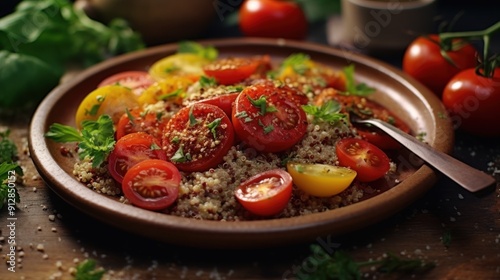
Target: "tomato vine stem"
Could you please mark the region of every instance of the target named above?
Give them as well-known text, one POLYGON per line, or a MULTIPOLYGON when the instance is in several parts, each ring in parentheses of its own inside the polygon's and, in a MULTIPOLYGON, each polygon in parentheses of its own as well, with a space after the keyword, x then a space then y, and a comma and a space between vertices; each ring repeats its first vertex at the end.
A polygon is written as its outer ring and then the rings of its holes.
POLYGON ((492 77, 495 69, 499 62, 499 58, 496 54, 490 55, 490 50, 491 36, 496 32, 500 31, 500 21, 483 30, 474 31, 454 32, 448 32, 440 33, 439 35, 441 43, 441 47, 443 51, 449 51, 453 49, 453 45, 452 43, 454 39, 461 39, 470 41, 473 40, 483 40, 483 60, 477 68, 476 70, 477 74, 487 77, 492 77))

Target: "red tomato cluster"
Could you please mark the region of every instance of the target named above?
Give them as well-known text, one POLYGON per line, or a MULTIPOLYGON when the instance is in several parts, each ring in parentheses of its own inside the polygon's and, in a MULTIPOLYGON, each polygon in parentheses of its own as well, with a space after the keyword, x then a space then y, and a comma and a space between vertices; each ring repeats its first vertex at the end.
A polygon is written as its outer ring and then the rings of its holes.
POLYGON ((426 86, 441 98, 452 120, 455 127, 472 134, 483 136, 500 136, 500 126, 491 126, 490 121, 500 119, 500 82, 500 69, 497 68, 492 77, 485 77, 475 69, 478 64, 477 52, 473 45, 465 41, 458 39, 453 40, 451 44, 458 45, 456 49, 444 52, 444 57, 440 45, 439 35, 431 35, 427 37, 419 37, 410 44, 403 57, 403 70, 426 86))

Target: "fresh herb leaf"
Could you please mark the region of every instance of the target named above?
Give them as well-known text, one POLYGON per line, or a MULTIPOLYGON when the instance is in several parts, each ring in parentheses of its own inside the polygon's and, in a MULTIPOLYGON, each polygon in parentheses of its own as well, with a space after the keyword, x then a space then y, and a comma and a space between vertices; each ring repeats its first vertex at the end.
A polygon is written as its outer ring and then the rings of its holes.
POLYGON ((378 272, 387 274, 396 273, 423 273, 435 267, 435 264, 431 262, 425 262, 419 259, 402 259, 393 254, 388 254, 381 259, 361 262, 354 261, 345 251, 335 251, 331 256, 327 253, 318 245, 311 245, 312 255, 316 263, 316 269, 309 271, 299 271, 296 276, 300 279, 361 279, 363 274, 362 269, 366 267, 374 267, 378 272))
POLYGON ((214 77, 201 76, 199 80, 200 86, 203 88, 214 86, 218 85, 217 84, 217 82, 214 77))
POLYGON ((198 122, 198 121, 195 117, 193 113, 194 107, 195 106, 191 106, 188 114, 189 120, 189 125, 192 126, 196 125, 198 122))
POLYGON ((300 75, 304 75, 306 71, 310 69, 310 58, 307 54, 301 53, 297 53, 289 56, 284 60, 283 61, 280 67, 280 71, 284 71, 286 68, 290 67, 296 73, 300 75))
POLYGON ((185 154, 183 150, 182 145, 174 154, 171 158, 171 161, 175 163, 183 163, 187 162, 191 160, 191 156, 189 153, 185 154))
POLYGON ((308 104, 302 106, 303 110, 308 114, 314 116, 314 122, 324 121, 329 123, 334 124, 342 120, 346 119, 346 114, 340 113, 341 105, 336 101, 332 100, 328 100, 325 104, 324 102, 320 107, 314 105, 308 104))
POLYGON ((273 106, 268 106, 266 96, 263 95, 258 98, 260 99, 253 99, 249 96, 247 94, 247 97, 251 104, 259 109, 261 115, 265 115, 267 113, 271 112, 275 112, 278 110, 273 106))
POLYGON ((75 280, 101 280, 105 272, 104 269, 100 268, 96 268, 96 261, 92 259, 87 259, 81 263, 76 267, 75 280))
POLYGON ((102 115, 95 121, 86 120, 82 122, 82 127, 81 134, 73 127, 56 123, 52 124, 49 128, 49 130, 44 136, 59 143, 79 142, 79 156, 81 160, 87 156, 91 158, 93 167, 99 167, 105 160, 114 147, 115 142, 114 135, 114 129, 113 122, 110 116, 106 115, 102 115))
POLYGON ((75 128, 71 126, 64 125, 57 123, 53 123, 49 128, 48 132, 46 132, 44 136, 56 142, 61 143, 76 142, 80 142, 84 140, 80 132, 75 128))
POLYGON ((158 99, 159 100, 168 100, 168 99, 180 97, 184 97, 184 93, 183 89, 180 89, 180 88, 170 93, 164 94, 159 96, 158 99))
POLYGON ((73 1, 65 0, 22 0, 14 12, 0 19, 0 80, 2 86, 2 97, 0 101, 0 108, 27 107, 36 105, 50 90, 56 86, 69 65, 75 65, 86 67, 101 61, 112 56, 144 48, 144 44, 138 35, 121 19, 112 20, 107 26, 91 19, 80 9, 74 7, 73 1))
POLYGON ((348 91, 344 94, 362 96, 367 96, 375 92, 375 89, 370 87, 364 83, 356 83, 354 76, 355 67, 354 64, 350 64, 350 65, 343 68, 343 72, 346 78, 346 91, 348 91))
POLYGON ((178 51, 176 52, 181 53, 190 53, 195 54, 212 61, 216 59, 218 57, 218 53, 217 49, 211 46, 204 46, 198 43, 191 41, 183 41, 179 43, 178 51))
POLYGON ((217 139, 216 131, 217 127, 219 127, 221 123, 222 119, 223 118, 218 118, 216 119, 207 125, 209 129, 212 133, 215 140, 217 139))
POLYGON ((259 118, 258 122, 259 126, 261 126, 263 128, 264 132, 264 134, 267 134, 273 131, 274 130, 274 126, 272 125, 265 126, 261 121, 259 118))
POLYGON ((10 187, 9 182, 15 181, 17 176, 23 176, 23 172, 21 168, 18 164, 10 162, 2 162, 0 165, 0 209, 3 207, 8 198, 12 198, 12 195, 14 195, 15 202, 18 203, 20 202, 20 197, 18 191, 16 187, 10 187))
POLYGON ((10 129, 9 131, 8 129, 0 133, 0 163, 8 162, 12 162, 17 158, 18 154, 17 148, 13 141, 12 141, 8 138, 10 133, 10 129))

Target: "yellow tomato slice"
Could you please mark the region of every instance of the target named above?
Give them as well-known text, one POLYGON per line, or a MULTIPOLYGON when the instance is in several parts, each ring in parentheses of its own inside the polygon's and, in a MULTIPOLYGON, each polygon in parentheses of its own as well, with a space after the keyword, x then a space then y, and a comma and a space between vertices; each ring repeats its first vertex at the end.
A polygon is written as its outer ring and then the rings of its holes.
POLYGON ((330 165, 320 164, 287 163, 287 170, 292 177, 294 183, 298 188, 311 195, 321 197, 327 197, 335 195, 345 190, 352 182, 357 175, 356 171, 348 168, 330 165))
POLYGON ((143 91, 138 100, 141 105, 148 104, 153 104, 161 100, 169 100, 177 103, 181 103, 187 89, 193 83, 192 79, 186 77, 178 76, 173 76, 157 82, 153 84, 143 91))
POLYGON ((203 66, 207 65, 211 61, 207 59, 195 54, 189 53, 177 53, 159 60, 152 65, 149 70, 149 74, 156 80, 162 80, 169 77, 174 76, 185 76, 198 77, 204 74, 203 70, 203 66))
POLYGON ((131 109, 138 106, 138 102, 137 97, 130 88, 118 85, 108 85, 96 89, 87 95, 78 107, 75 118, 78 128, 81 128, 81 122, 85 120, 97 120, 99 116, 106 114, 111 116, 115 124, 126 111, 126 109, 131 109))

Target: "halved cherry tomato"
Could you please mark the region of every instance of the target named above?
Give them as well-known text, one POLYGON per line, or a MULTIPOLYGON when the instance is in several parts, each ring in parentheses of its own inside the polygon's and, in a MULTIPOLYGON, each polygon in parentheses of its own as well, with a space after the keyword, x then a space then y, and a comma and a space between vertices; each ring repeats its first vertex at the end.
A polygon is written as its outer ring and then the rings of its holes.
POLYGON ((208 104, 196 103, 189 107, 185 107, 175 114, 168 122, 164 129, 163 142, 167 156, 180 170, 189 172, 200 171, 205 171, 219 164, 232 146, 234 142, 234 131, 230 120, 223 110, 216 106, 208 104))
POLYGON ((157 61, 151 66, 149 70, 149 74, 156 80, 160 80, 164 79, 168 77, 177 76, 182 76, 191 78, 195 81, 204 74, 203 69, 204 66, 210 63, 210 60, 195 54, 189 53, 177 53, 172 55, 171 55, 157 61))
POLYGON ((300 94, 296 90, 286 86, 277 86, 270 83, 262 83, 246 87, 238 96, 233 107, 232 120, 235 131, 239 138, 250 146, 259 151, 268 152, 276 152, 283 151, 290 148, 302 139, 307 129, 307 121, 305 112, 290 96, 296 94, 300 94))
POLYGON ((306 164, 289 162, 287 165, 287 170, 293 179, 293 182, 298 188, 311 195, 321 197, 329 197, 340 193, 346 189, 352 182, 357 175, 356 171, 349 168, 323 164, 306 164))
POLYGON ((118 182, 121 183, 126 173, 131 167, 140 162, 147 159, 153 159, 168 160, 164 152, 160 147, 158 143, 153 136, 143 132, 136 132, 124 136, 117 141, 113 150, 108 157, 108 169, 113 178, 118 182))
POLYGON ((272 216, 278 214, 285 209, 291 197, 292 187, 292 177, 286 171, 279 169, 274 169, 255 175, 239 185, 239 186, 235 191, 235 196, 243 207, 250 212, 256 215, 263 216, 272 216))
POLYGON ((181 180, 181 175, 177 168, 171 163, 163 160, 153 159, 149 159, 141 162, 130 168, 125 175, 122 184, 122 190, 125 196, 132 204, 142 208, 155 211, 165 209, 174 203, 177 199, 181 180))
POLYGON ((249 77, 256 72, 259 65, 259 60, 256 58, 234 57, 225 58, 219 59, 203 67, 204 72, 207 76, 215 78, 218 84, 227 85, 231 85, 242 81, 249 77))
POLYGON ((220 108, 226 113, 228 117, 231 117, 232 112, 232 108, 236 99, 239 94, 239 92, 236 92, 232 93, 224 94, 217 96, 201 100, 201 101, 198 102, 214 105, 220 108))
POLYGON ((384 152, 374 145, 362 139, 350 138, 345 138, 336 143, 336 152, 340 166, 349 167, 357 172, 357 179, 362 182, 368 182, 376 180, 384 176, 390 170, 390 161, 388 157, 384 152))
POLYGON ((444 89, 449 80, 455 75, 461 71, 470 68, 474 68, 477 63, 477 52, 474 46, 471 44, 459 39, 453 41, 454 46, 460 46, 455 50, 446 52, 447 56, 454 62, 452 63, 442 56, 441 52, 439 35, 434 34, 417 37, 408 47, 404 55, 402 65, 403 71, 411 76, 426 86, 439 97, 441 97, 444 89))
POLYGON ((161 140, 163 129, 167 121, 160 115, 154 112, 146 112, 138 109, 130 110, 121 117, 116 126, 116 138, 117 140, 128 134, 136 132, 145 132, 155 137, 156 139, 161 140))
MULTIPOLYGON (((352 95, 344 95, 333 89, 325 89, 316 97, 315 102, 316 104, 320 105, 329 100, 334 100, 338 102, 342 105, 342 111, 348 114, 355 114, 359 117, 364 118, 375 118, 389 123, 406 133, 410 133, 410 127, 398 117, 384 107, 373 101, 364 97, 352 95)), ((395 140, 383 132, 375 128, 369 127, 365 125, 354 125, 359 135, 365 140, 384 150, 397 149, 401 147, 400 143, 395 140)))
POLYGON ((144 71, 127 71, 114 74, 108 77, 99 83, 98 88, 107 85, 120 85, 129 88, 137 95, 139 95, 154 82, 154 81, 148 73, 144 71))
POLYGON ((81 128, 81 122, 84 120, 97 120, 98 117, 105 114, 110 115, 114 123, 117 123, 124 112, 128 109, 134 108, 138 106, 137 96, 129 88, 119 85, 107 85, 94 90, 86 96, 79 106, 76 113, 75 120, 78 127, 81 128))

